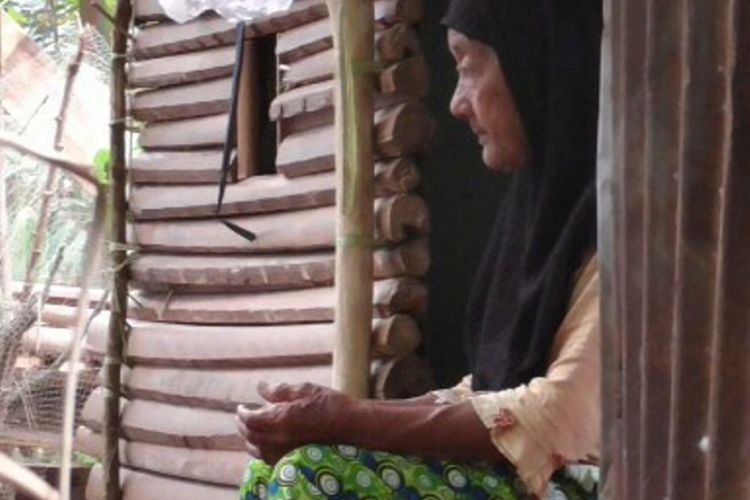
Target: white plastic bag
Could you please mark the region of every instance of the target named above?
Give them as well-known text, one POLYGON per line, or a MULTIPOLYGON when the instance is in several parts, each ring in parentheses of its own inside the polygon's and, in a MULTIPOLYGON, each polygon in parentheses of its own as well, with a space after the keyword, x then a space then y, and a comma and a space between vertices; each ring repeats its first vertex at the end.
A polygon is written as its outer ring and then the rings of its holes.
POLYGON ((178 22, 185 22, 194 18, 206 10, 213 10, 222 16, 233 21, 247 20, 279 11, 288 9, 294 0, 158 0, 161 6, 170 18, 178 22))

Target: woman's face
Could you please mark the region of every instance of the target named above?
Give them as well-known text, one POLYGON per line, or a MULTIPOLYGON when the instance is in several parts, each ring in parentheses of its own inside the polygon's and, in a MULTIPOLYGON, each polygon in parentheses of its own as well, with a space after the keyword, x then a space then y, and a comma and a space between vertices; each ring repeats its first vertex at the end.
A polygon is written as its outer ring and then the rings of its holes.
POLYGON ((448 32, 449 47, 456 61, 458 81, 450 106, 451 113, 457 118, 465 121, 469 124, 483 149, 483 160, 490 169, 502 172, 509 172, 524 166, 530 160, 530 151, 518 110, 513 99, 501 67, 498 56, 492 48, 480 42, 475 41, 450 28, 448 32))

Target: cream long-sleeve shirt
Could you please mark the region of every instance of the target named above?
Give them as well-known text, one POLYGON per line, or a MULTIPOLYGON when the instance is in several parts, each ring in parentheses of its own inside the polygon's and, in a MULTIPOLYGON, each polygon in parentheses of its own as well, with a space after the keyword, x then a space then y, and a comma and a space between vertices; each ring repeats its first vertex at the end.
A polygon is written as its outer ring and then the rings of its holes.
POLYGON ((475 392, 471 390, 471 375, 466 376, 456 387, 433 392, 439 403, 471 402, 479 417, 488 429, 492 440, 499 450, 512 464, 530 492, 538 496, 543 496, 553 472, 562 466, 586 460, 595 460, 599 456, 601 411, 599 397, 600 378, 599 295, 598 260, 593 256, 579 273, 573 292, 569 309, 555 337, 551 353, 550 365, 545 376, 533 379, 528 384, 502 391, 475 392))

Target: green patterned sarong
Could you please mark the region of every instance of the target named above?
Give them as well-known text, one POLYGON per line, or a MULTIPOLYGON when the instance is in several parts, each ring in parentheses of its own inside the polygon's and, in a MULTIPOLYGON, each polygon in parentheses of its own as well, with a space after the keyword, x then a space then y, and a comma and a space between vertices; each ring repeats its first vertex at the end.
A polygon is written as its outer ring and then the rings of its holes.
MULTIPOLYGON (((486 499, 517 500, 530 498, 512 468, 504 464, 490 465, 467 465, 454 462, 407 457, 383 452, 361 450, 351 446, 307 445, 288 454, 272 467, 260 460, 253 460, 249 463, 240 493, 240 500, 329 498, 345 500, 418 499, 465 500, 486 499)), ((583 485, 572 477, 558 473, 550 487, 549 497, 561 500, 587 500, 596 498, 596 484, 583 485)))

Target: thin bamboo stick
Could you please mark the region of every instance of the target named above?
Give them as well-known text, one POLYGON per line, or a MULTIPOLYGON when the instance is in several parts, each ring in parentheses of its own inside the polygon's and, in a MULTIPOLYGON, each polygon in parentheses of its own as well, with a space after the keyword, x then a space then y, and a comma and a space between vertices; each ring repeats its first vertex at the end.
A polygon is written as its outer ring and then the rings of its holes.
MULTIPOLYGON (((7 197, 3 161, 2 150, 0 150, 0 267, 0 290, 2 301, 0 305, 0 317, 4 317, 6 311, 5 307, 9 308, 12 300, 11 282, 12 278, 12 273, 8 243, 8 224, 7 197)), ((4 116, 2 112, 2 94, 0 91, 0 130, 3 130, 4 124, 4 116)), ((3 74, 2 58, 0 56, 0 81, 3 74)), ((2 16, 0 16, 0 39, 2 39, 2 16)))
POLYGON ((367 397, 369 393, 370 338, 372 315, 372 243, 374 231, 373 200, 373 175, 374 9, 372 0, 326 0, 333 24, 334 46, 337 61, 336 106, 336 196, 337 200, 336 289, 336 331, 333 359, 333 386, 345 393, 355 397, 367 397))
POLYGON ((130 0, 118 0, 115 16, 113 34, 112 84, 111 88, 112 120, 110 140, 111 163, 111 179, 110 188, 111 206, 110 235, 110 258, 113 276, 113 288, 108 338, 104 363, 105 410, 104 420, 105 453, 103 463, 105 494, 107 500, 121 500, 119 443, 120 437, 120 412, 121 372, 126 326, 128 279, 126 241, 126 151, 125 133, 126 105, 126 82, 125 55, 128 43, 128 30, 132 15, 132 6, 130 0))

